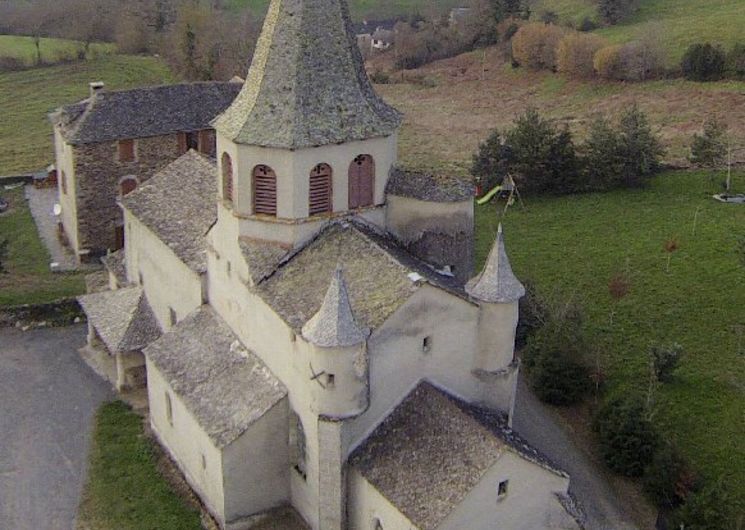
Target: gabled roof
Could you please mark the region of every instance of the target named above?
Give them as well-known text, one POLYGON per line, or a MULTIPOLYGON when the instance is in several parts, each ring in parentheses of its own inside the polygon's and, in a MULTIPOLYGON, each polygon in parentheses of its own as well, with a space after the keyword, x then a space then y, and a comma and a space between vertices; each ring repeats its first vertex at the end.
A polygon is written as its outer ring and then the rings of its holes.
POLYGON ((204 273, 207 268, 206 247, 206 234, 217 218, 216 177, 216 165, 213 161, 193 151, 188 152, 170 164, 121 200, 121 204, 152 231, 190 268, 198 273, 204 273))
POLYGON ((496 240, 491 250, 486 263, 481 273, 467 283, 465 288, 467 293, 477 300, 489 303, 507 303, 517 301, 525 295, 525 288, 513 273, 504 245, 502 225, 500 223, 496 240))
POLYGON ((309 342, 317 346, 326 348, 347 347, 359 344, 366 340, 369 331, 360 327, 355 320, 351 307, 348 294, 341 267, 337 267, 323 302, 319 310, 305 325, 302 330, 303 337, 309 342))
POLYGON ((287 395, 287 390, 256 355, 243 346, 224 321, 208 306, 202 306, 145 349, 144 353, 160 372, 175 394, 177 394, 205 432, 219 449, 225 447, 234 441, 267 412, 287 395))
POLYGON ((141 350, 160 336, 161 331, 142 291, 139 287, 130 287, 111 291, 105 291, 78 297, 79 302, 87 316, 111 354, 141 350))
MULTIPOLYGON (((492 424, 485 425, 469 412, 469 406, 450 396, 427 382, 421 382, 352 455, 349 461, 374 487, 417 527, 426 530, 437 528, 440 524, 479 482, 487 471, 508 450, 535 462, 531 457, 525 456, 522 448, 516 449, 513 445, 512 431, 507 428, 493 428, 492 424)), ((565 478, 565 473, 539 463, 539 465, 565 478)))
POLYGON ((259 38, 245 85, 233 104, 213 122, 214 128, 236 143, 291 149, 305 148, 387 136, 396 131, 401 121, 401 115, 376 95, 367 76, 359 50, 350 31, 351 25, 346 0, 272 0, 259 38))
POLYGON ((127 284, 127 278, 125 262, 125 252, 123 248, 101 258, 101 261, 108 272, 114 275, 120 287, 127 284))
POLYGON ((388 236, 357 220, 345 220, 329 224, 310 242, 293 254, 285 257, 274 272, 255 287, 257 293, 297 332, 319 311, 329 286, 328 281, 337 266, 343 267, 349 301, 357 323, 363 328, 374 329, 380 325, 426 282, 465 298, 465 293, 459 289, 454 279, 439 274, 422 262, 411 256, 388 236))
POLYGON ((234 82, 195 82, 133 89, 120 91, 101 91, 86 100, 60 108, 50 116, 53 122, 62 125, 62 134, 67 142, 74 145, 164 135, 184 131, 194 131, 210 128, 210 121, 229 106, 241 90, 242 84, 234 82))
POLYGON ((405 170, 394 166, 385 189, 387 194, 416 199, 431 202, 457 202, 474 200, 475 190, 473 184, 464 179, 451 175, 438 175, 427 172, 405 170))

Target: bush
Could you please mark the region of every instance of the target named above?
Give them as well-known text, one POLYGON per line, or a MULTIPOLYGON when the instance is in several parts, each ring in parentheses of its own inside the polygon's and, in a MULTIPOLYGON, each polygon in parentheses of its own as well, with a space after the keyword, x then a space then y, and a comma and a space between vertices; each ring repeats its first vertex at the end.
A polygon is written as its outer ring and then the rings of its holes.
POLYGON ((593 20, 586 16, 585 16, 580 23, 577 29, 582 32, 589 32, 598 29, 598 24, 593 20))
POLYGON ((603 22, 609 25, 615 25, 627 19, 634 11, 636 6, 634 0, 598 0, 598 15, 603 22))
POLYGON ((575 304, 563 304, 549 309, 544 308, 546 320, 544 325, 530 336, 523 358, 530 385, 539 399, 549 404, 565 406, 577 403, 584 397, 591 387, 589 370, 584 361, 584 356, 587 348, 582 329, 582 312, 575 304))
POLYGON ((518 64, 529 68, 538 70, 542 69, 555 70, 556 66, 556 52, 558 44, 565 31, 554 25, 535 23, 525 25, 520 28, 512 39, 512 45, 513 57, 518 64))
POLYGON ((651 365, 655 378, 660 382, 670 382, 683 354, 683 347, 677 343, 673 343, 667 346, 656 345, 651 347, 649 352, 651 365))
POLYGON ((665 51, 658 39, 658 36, 652 33, 642 40, 637 41, 633 41, 622 46, 620 52, 620 57, 622 68, 622 79, 630 81, 642 81, 658 77, 663 74, 666 60, 666 56, 665 51))
POLYGON ((719 46, 714 46, 708 43, 697 43, 689 46, 684 55, 681 62, 681 69, 686 79, 697 81, 715 81, 720 79, 724 76, 726 67, 726 56, 724 50, 719 46))
POLYGON ((729 77, 736 79, 745 79, 745 44, 741 43, 737 44, 728 52, 726 60, 726 70, 729 77))
POLYGON ((473 157, 471 172, 481 186, 485 190, 490 190, 500 184, 509 171, 510 157, 510 150, 503 142, 499 131, 495 130, 485 141, 481 143, 478 151, 473 157))
POLYGON ((387 84, 391 82, 391 76, 387 72, 380 70, 374 70, 370 76, 371 81, 376 84, 387 84))
POLYGON ((523 281, 526 292, 525 296, 519 301, 519 317, 516 329, 515 348, 520 349, 526 346, 528 339, 548 321, 549 317, 549 310, 545 301, 538 294, 532 281, 527 280, 523 281))
POLYGON ((623 173, 624 163, 620 135, 606 118, 599 115, 593 121, 590 126, 588 136, 582 147, 582 153, 583 171, 585 175, 585 183, 587 191, 598 191, 610 189, 623 184, 623 173))
POLYGON ((611 470, 626 476, 640 476, 644 470, 651 462, 658 444, 658 437, 651 422, 646 418, 646 408, 640 399, 633 397, 621 397, 606 403, 600 410, 595 418, 594 427, 598 435, 598 439, 602 456, 606 464, 611 470))
POLYGON ((691 150, 690 161, 695 165, 701 167, 714 168, 721 167, 725 162, 727 151, 725 136, 727 129, 723 124, 714 119, 709 119, 704 123, 703 134, 694 134, 691 146, 691 150))
POLYGON ((593 62, 596 52, 604 47, 605 41, 596 35, 573 32, 563 37, 559 43, 557 50, 557 67, 558 71, 575 77, 584 78, 592 77, 594 73, 594 66, 593 62))
POLYGON ((613 45, 599 49, 595 54, 593 58, 593 67, 597 75, 603 79, 612 80, 620 80, 624 78, 624 70, 621 55, 622 46, 618 45, 613 45))
POLYGON ((731 501, 720 484, 716 483, 699 485, 687 498, 685 502, 673 515, 670 528, 683 528, 687 530, 721 530, 735 527, 732 520, 731 501))
POLYGON ((674 508, 683 503, 693 487, 694 483, 694 476, 683 458, 671 444, 665 443, 658 449, 649 465, 644 471, 643 486, 645 492, 657 507, 664 509, 674 508))
POLYGON ((540 21, 546 24, 558 24, 559 20, 559 16, 555 11, 551 10, 545 10, 540 13, 539 17, 540 21))
POLYGON ((620 154, 623 160, 622 185, 629 187, 639 186, 648 177, 658 172, 660 168, 661 158, 664 154, 664 150, 658 137, 652 131, 646 116, 634 103, 627 111, 622 114, 620 121, 620 154))

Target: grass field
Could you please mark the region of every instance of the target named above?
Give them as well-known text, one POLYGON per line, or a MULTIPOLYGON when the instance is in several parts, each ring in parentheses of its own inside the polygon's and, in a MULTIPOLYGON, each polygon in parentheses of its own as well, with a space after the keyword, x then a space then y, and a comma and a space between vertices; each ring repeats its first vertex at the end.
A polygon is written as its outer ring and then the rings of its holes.
POLYGON ((152 84, 158 84, 173 81, 172 76, 164 64, 155 58, 114 55, 96 60, 11 73, 0 74, 0 171, 0 175, 29 171, 44 167, 53 161, 52 130, 47 118, 47 113, 62 105, 71 103, 87 97, 89 92, 88 82, 100 80, 104 81, 110 89, 124 88, 152 84))
MULTIPOLYGON (((688 45, 697 42, 706 42, 719 43, 729 47, 736 42, 745 42, 745 7, 742 0, 642 0, 636 13, 625 23, 609 28, 600 29, 596 32, 613 42, 622 43, 639 37, 646 32, 652 31, 659 36, 669 53, 672 64, 677 64, 688 45)), ((580 22, 584 17, 597 18, 593 0, 538 0, 534 11, 537 15, 544 10, 553 10, 565 21, 580 22)))
MULTIPOLYGON (((532 72, 525 69, 514 69, 504 63, 498 50, 490 48, 485 55, 480 51, 433 63, 407 75, 432 78, 437 84, 429 89, 412 83, 381 85, 376 88, 390 102, 406 114, 400 138, 400 156, 404 164, 414 167, 442 169, 462 174, 469 171, 471 155, 494 128, 505 128, 530 105, 559 122, 568 124, 580 140, 593 114, 600 112, 613 117, 636 101, 647 114, 654 129, 659 132, 668 150, 664 160, 677 166, 686 165, 692 135, 699 131, 707 116, 717 116, 730 126, 736 144, 745 147, 745 82, 696 83, 683 80, 664 80, 642 83, 632 83, 572 80, 549 72, 532 72)), ((371 69, 386 68, 389 64, 376 64, 371 69)), ((385 55, 379 61, 391 61, 385 55)))
POLYGON ((0 190, 0 194, 11 202, 11 208, 7 213, 0 215, 0 240, 8 239, 9 243, 9 252, 7 263, 3 264, 8 273, 0 275, 0 307, 28 303, 41 303, 79 294, 85 291, 84 279, 81 274, 52 273, 49 268, 49 255, 40 240, 33 220, 26 204, 22 188, 9 191, 0 190))
POLYGON ((132 412, 124 403, 118 401, 101 406, 96 418, 88 478, 78 516, 78 530, 199 530, 201 526, 198 511, 189 507, 177 496, 159 473, 156 453, 151 441, 144 437, 141 417, 132 412))
MULTIPOLYGON (((358 20, 368 16, 378 19, 410 14, 419 12, 425 14, 432 12, 439 13, 450 8, 463 5, 464 1, 454 0, 348 0, 353 19, 358 20)), ((249 7, 255 14, 263 16, 270 0, 227 0, 226 4, 235 8, 249 7)))
MULTIPOLYGON (((36 48, 32 38, 24 36, 0 35, 0 57, 11 57, 23 61, 25 65, 32 66, 36 61, 36 48)), ((48 63, 54 63, 64 59, 74 59, 82 47, 81 43, 74 41, 62 39, 43 38, 40 42, 42 61, 48 63)), ((107 43, 93 43, 90 47, 88 55, 90 59, 114 53, 116 49, 115 45, 107 43)))
MULTIPOLYGON (((680 342, 687 351, 674 381, 663 386, 659 394, 656 421, 667 437, 675 441, 698 470, 711 479, 723 479, 729 493, 745 508, 745 417, 745 313, 742 306, 745 299, 745 267, 738 263, 735 251, 735 237, 745 235, 745 206, 717 203, 710 196, 714 189, 706 174, 699 172, 669 172, 655 178, 647 189, 555 198, 528 199, 525 208, 513 207, 504 219, 507 246, 515 272, 520 278, 533 280, 543 295, 564 294, 574 296, 586 309, 588 331, 609 380, 609 393, 616 394, 645 390, 648 379, 647 351, 651 343, 680 342), (607 282, 617 272, 625 272, 631 280, 631 292, 617 304, 613 321, 610 325, 611 300, 607 282), (681 247, 673 254, 668 274, 663 244, 674 237, 681 247)), ((477 208, 477 255, 481 263, 492 244, 499 217, 494 205, 477 208)), ((739 172, 736 181, 740 190, 745 190, 745 173, 739 172)))

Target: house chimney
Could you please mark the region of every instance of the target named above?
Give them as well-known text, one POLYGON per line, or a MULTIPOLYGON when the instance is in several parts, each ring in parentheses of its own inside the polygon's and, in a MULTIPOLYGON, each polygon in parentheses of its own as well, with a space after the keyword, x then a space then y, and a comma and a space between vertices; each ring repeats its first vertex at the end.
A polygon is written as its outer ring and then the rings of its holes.
POLYGON ((105 87, 105 83, 102 81, 95 81, 97 82, 93 82, 89 83, 90 91, 90 95, 91 99, 95 98, 97 94, 102 93, 105 87))

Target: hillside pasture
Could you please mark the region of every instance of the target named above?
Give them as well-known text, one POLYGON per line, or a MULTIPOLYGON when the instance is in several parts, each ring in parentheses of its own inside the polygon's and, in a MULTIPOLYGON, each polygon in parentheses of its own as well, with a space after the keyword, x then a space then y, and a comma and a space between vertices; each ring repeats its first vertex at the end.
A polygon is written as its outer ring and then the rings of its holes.
MULTIPOLYGON (((28 36, 0 35, 0 58, 8 57, 20 60, 27 68, 36 64, 37 52, 33 38, 28 36)), ((40 43, 41 58, 43 63, 52 64, 67 60, 75 60, 84 48, 83 43, 71 40, 48 38, 41 38, 40 43)), ((115 45, 108 43, 92 43, 89 49, 87 58, 91 59, 114 53, 116 49, 115 45)))

